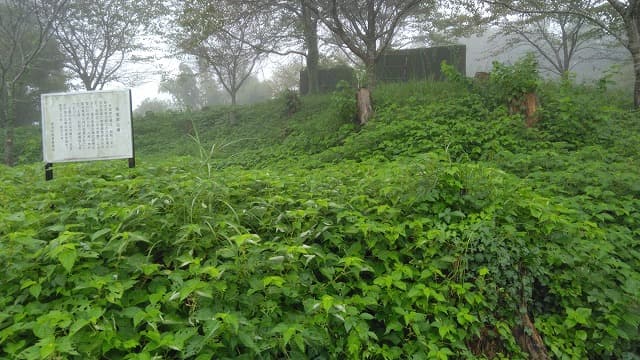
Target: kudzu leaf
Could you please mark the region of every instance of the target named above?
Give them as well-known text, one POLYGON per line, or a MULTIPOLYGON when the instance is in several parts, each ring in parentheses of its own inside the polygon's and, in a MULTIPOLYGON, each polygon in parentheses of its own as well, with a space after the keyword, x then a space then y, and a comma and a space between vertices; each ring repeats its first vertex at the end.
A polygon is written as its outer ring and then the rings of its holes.
POLYGON ((241 246, 245 244, 255 244, 259 242, 260 241, 260 237, 258 235, 254 234, 242 234, 240 235, 236 235, 231 237, 231 240, 235 241, 235 243, 239 246, 241 246))
POLYGON ((305 345, 304 338, 299 334, 297 334, 294 338, 294 342, 295 342, 299 350, 303 353, 305 352, 305 345))
POLYGON ((243 331, 243 332, 238 333, 238 338, 242 344, 255 351, 258 352, 260 351, 258 347, 256 345, 251 334, 243 331))
POLYGON ((285 280, 282 277, 278 276, 270 276, 263 278, 262 282, 265 287, 270 286, 268 285, 273 285, 281 288, 284 284, 285 280))
POLYGON ((289 326, 284 330, 283 335, 283 345, 287 345, 291 339, 298 331, 298 326, 294 325, 290 326, 289 326))
POLYGON ((20 341, 12 343, 6 343, 3 345, 6 352, 11 355, 17 355, 17 354, 26 344, 26 340, 20 340, 20 341))
POLYGON ((567 325, 572 328, 576 324, 587 325, 588 321, 591 316, 592 310, 588 308, 581 308, 573 309, 567 308, 567 325))
POLYGON ((444 339, 448 334, 454 331, 454 326, 450 324, 441 324, 438 328, 438 332, 440 336, 440 337, 444 339))
POLYGON ((61 263, 67 272, 67 273, 71 272, 71 268, 72 269, 77 257, 77 253, 74 244, 65 244, 63 249, 58 253, 58 259, 61 263))
POLYGON ((133 325, 136 326, 147 316, 146 312, 138 307, 128 307, 122 311, 122 314, 127 317, 132 319, 133 321, 133 325))
POLYGON ((580 340, 585 341, 587 340, 587 332, 583 330, 580 330, 576 331, 576 338, 580 340))
POLYGON ((109 228, 104 228, 106 229, 102 229, 95 232, 91 235, 91 240, 94 241, 98 239, 111 232, 111 229, 109 228))
POLYGON ((85 326, 89 324, 90 322, 89 320, 85 319, 76 319, 69 329, 69 336, 72 336, 85 326))
POLYGON ((41 292, 42 288, 40 284, 35 284, 29 288, 29 293, 34 297, 37 299, 39 296, 41 292))
POLYGON ((360 318, 366 320, 370 320, 374 319, 374 316, 368 313, 364 312, 360 314, 360 318))
POLYGON ((43 339, 38 343, 40 346, 39 354, 42 359, 46 359, 47 358, 55 352, 56 348, 56 339, 53 337, 50 337, 43 339))
POLYGON ((186 299, 186 298, 197 290, 199 290, 203 289, 207 287, 207 283, 204 282, 198 279, 191 279, 184 283, 184 284, 179 290, 180 297, 180 301, 182 301, 186 299))
POLYGON ((348 351, 355 359, 357 354, 358 355, 359 355, 361 348, 362 343, 356 331, 352 331, 351 333, 350 331, 347 341, 347 345, 348 351))
POLYGON ((221 248, 223 249, 219 249, 217 252, 218 255, 224 258, 233 258, 236 256, 236 252, 234 249, 228 248, 221 248))
POLYGON ((323 309, 328 312, 330 308, 334 305, 334 299, 332 296, 328 295, 323 295, 321 301, 323 309))

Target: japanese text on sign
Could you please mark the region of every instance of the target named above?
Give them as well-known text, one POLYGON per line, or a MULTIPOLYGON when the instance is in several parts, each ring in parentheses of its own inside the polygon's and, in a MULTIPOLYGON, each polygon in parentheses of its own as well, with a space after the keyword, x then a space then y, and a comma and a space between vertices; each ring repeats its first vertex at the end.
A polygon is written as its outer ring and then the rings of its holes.
POLYGON ((131 111, 129 90, 123 91, 100 91, 80 93, 60 94, 47 94, 42 96, 42 116, 43 146, 44 161, 48 163, 72 161, 129 158, 133 157, 133 150, 131 124, 131 111))

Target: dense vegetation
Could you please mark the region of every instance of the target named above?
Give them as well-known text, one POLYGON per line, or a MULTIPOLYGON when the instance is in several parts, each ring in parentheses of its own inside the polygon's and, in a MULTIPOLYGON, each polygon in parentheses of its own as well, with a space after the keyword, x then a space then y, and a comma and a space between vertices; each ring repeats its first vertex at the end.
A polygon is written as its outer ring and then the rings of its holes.
MULTIPOLYGON (((526 358, 518 343, 524 318, 531 319, 553 358, 637 358, 640 354, 640 117, 603 88, 548 83, 539 89, 543 111, 538 126, 527 130, 520 115, 509 115, 497 89, 459 79, 452 83, 416 83, 380 86, 374 94, 376 117, 361 129, 351 124, 353 95, 348 88, 329 95, 298 99, 292 93, 272 102, 238 109, 232 118, 227 108, 217 107, 199 112, 150 114, 135 120, 138 168, 129 170, 122 161, 58 165, 54 182, 44 182, 41 164, 27 164, 38 158, 37 140, 22 143, 24 166, 0 168, 0 262, 6 270, 0 281, 0 358, 94 358, 115 359, 192 358, 300 359, 373 358, 379 359, 526 358)), ((36 137, 24 129, 24 140, 36 137)))

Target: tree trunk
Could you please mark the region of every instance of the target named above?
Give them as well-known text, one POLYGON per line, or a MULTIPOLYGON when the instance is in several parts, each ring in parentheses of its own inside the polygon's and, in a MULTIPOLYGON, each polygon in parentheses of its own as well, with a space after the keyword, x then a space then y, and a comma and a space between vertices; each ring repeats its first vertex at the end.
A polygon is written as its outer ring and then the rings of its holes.
POLYGON ((302 0, 302 15, 303 28, 306 50, 307 48, 306 63, 306 69, 308 80, 308 94, 316 94, 320 91, 318 70, 319 66, 318 32, 317 19, 313 18, 312 13, 302 0))
POLYGON ((229 114, 229 123, 233 125, 237 124, 237 113, 236 115, 237 107, 237 90, 230 93, 231 101, 231 108, 229 114))
POLYGON ((86 91, 92 91, 96 89, 97 85, 97 84, 94 85, 92 80, 89 76, 85 76, 83 77, 82 78, 83 84, 86 91))
POLYGON ((3 161, 5 165, 10 166, 14 166, 14 153, 13 155, 14 148, 13 144, 14 138, 14 129, 13 125, 6 124, 8 125, 5 129, 4 155, 3 161))
POLYGON ((4 151, 4 157, 3 161, 5 165, 12 166, 14 165, 15 158, 14 157, 14 140, 15 116, 15 101, 12 87, 8 87, 6 94, 6 107, 4 110, 4 130, 5 134, 4 151))
POLYGON ((231 99, 231 103, 232 107, 235 107, 237 104, 237 90, 229 93, 231 99))
POLYGON ((529 355, 529 359, 534 360, 548 360, 549 358, 548 352, 541 336, 535 327, 529 316, 527 302, 525 294, 525 288, 526 268, 521 264, 519 270, 521 278, 520 300, 519 309, 521 316, 521 324, 514 329, 513 330, 514 337, 522 349, 529 355))
POLYGON ((549 358, 548 352, 542 338, 527 313, 521 314, 521 326, 517 327, 513 332, 517 342, 524 351, 529 354, 529 359, 534 360, 548 360, 549 358))
POLYGON ((367 123, 373 114, 372 101, 371 96, 371 92, 366 88, 360 88, 356 95, 358 112, 357 117, 359 125, 363 125, 367 123))
POLYGON ((640 108, 640 48, 632 54, 635 80, 634 78, 634 106, 636 109, 640 108))
POLYGON ((368 0, 366 5, 367 9, 367 24, 365 44, 366 46, 366 57, 365 61, 367 80, 366 84, 360 86, 365 86, 372 90, 375 88, 377 79, 376 80, 375 67, 377 60, 377 29, 376 16, 377 14, 375 1, 371 0, 368 0))
POLYGON ((625 22, 628 40, 627 49, 630 51, 633 63, 634 73, 635 78, 634 81, 634 108, 640 108, 640 18, 638 18, 639 15, 635 9, 633 12, 625 17, 625 22))
POLYGON ((373 89, 375 88, 377 81, 375 71, 375 59, 373 58, 369 58, 371 59, 367 59, 367 63, 365 64, 366 70, 366 80, 365 84, 359 84, 362 86, 369 87, 367 88, 373 89))

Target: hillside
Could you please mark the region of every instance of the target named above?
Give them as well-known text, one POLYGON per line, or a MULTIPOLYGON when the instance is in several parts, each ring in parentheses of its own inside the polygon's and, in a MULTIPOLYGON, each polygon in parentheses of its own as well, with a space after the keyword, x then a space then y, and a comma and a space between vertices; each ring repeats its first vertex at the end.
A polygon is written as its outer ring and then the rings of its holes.
POLYGON ((361 129, 352 125, 353 92, 347 88, 328 95, 301 98, 299 106, 284 98, 237 110, 234 121, 224 106, 197 112, 149 114, 134 121, 138 167, 130 170, 123 161, 58 165, 55 180, 45 183, 38 159, 37 135, 24 130, 23 164, 14 168, 0 167, 0 261, 7 269, 0 281, 0 358, 218 359, 362 359, 526 358, 538 333, 551 358, 640 358, 640 116, 604 89, 566 84, 545 84, 539 91, 542 107, 539 126, 527 130, 520 115, 510 115, 489 89, 456 82, 382 85, 373 93, 376 117, 361 129))

